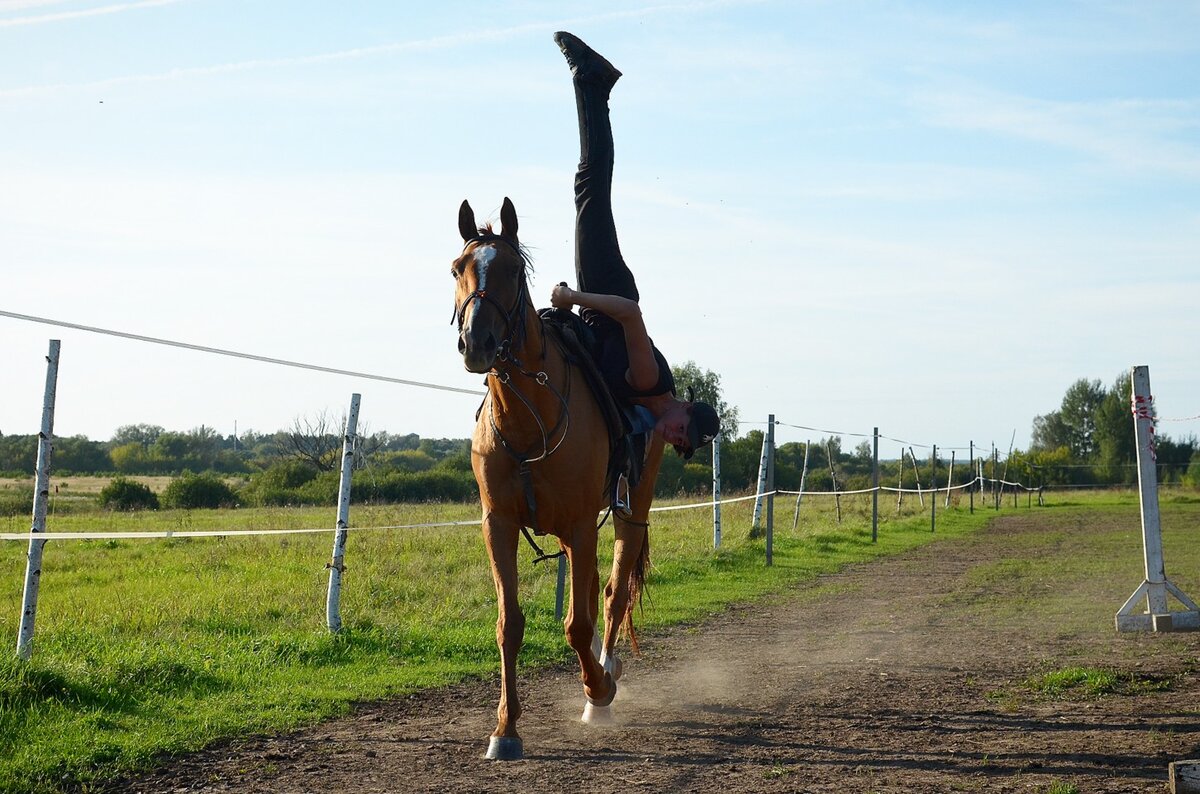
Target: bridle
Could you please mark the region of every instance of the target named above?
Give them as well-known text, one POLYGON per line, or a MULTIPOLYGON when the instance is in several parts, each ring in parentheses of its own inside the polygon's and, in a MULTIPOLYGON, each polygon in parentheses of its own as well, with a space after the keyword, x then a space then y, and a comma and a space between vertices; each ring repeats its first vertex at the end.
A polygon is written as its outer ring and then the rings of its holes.
MULTIPOLYGON (((492 366, 487 375, 497 382, 500 389, 506 387, 525 407, 536 423, 541 437, 540 445, 536 442, 527 450, 519 451, 505 438, 496 421, 494 400, 490 389, 477 413, 477 418, 489 402, 489 425, 501 446, 517 464, 532 528, 539 534, 543 534, 538 525, 532 475, 530 464, 546 460, 560 448, 566 439, 570 421, 569 404, 571 385, 571 366, 567 364, 565 385, 562 392, 553 385, 544 369, 533 371, 518 358, 515 351, 525 340, 525 305, 528 301, 528 280, 522 270, 516 297, 511 308, 507 309, 483 287, 475 289, 455 307, 451 322, 456 322, 461 335, 467 309, 476 301, 484 302, 494 307, 505 320, 505 335, 497 347, 496 362, 508 362, 511 367, 492 366), (512 383, 513 371, 551 392, 562 407, 557 422, 549 429, 528 397, 512 383)), ((501 242, 507 245, 524 261, 525 256, 517 244, 499 235, 482 234, 465 240, 463 254, 472 243, 489 244, 501 242)), ((533 539, 525 526, 522 531, 537 555, 535 562, 562 556, 563 552, 546 555, 533 539)), ((546 333, 543 333, 542 360, 546 358, 546 333)), ((567 354, 555 340, 565 358, 567 354)))
MULTIPOLYGON (((527 279, 522 271, 519 282, 517 295, 511 308, 507 309, 495 298, 489 295, 487 288, 476 288, 455 309, 450 322, 457 323, 457 328, 461 335, 468 308, 476 301, 482 301, 492 306, 503 317, 505 326, 505 335, 497 346, 497 360, 508 360, 513 345, 523 341, 525 332, 524 321, 525 316, 524 305, 528 297, 527 279)), ((479 235, 464 241, 463 254, 472 243, 489 244, 501 242, 509 246, 524 261, 524 255, 518 246, 510 240, 499 235, 479 235)))

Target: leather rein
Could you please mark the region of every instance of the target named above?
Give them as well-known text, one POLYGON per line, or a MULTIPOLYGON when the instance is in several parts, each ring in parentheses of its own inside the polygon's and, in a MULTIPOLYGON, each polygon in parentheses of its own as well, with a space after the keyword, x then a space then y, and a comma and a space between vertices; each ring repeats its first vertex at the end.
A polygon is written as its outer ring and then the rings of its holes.
MULTIPOLYGON (((467 309, 476 300, 491 305, 505 320, 505 336, 497 347, 496 362, 487 373, 501 391, 506 387, 526 408, 536 423, 541 437, 540 452, 533 454, 540 447, 536 442, 527 450, 517 451, 501 431, 495 417, 495 404, 490 387, 477 413, 477 419, 485 404, 490 404, 488 419, 493 433, 503 448, 517 464, 532 528, 536 534, 545 534, 538 525, 531 464, 548 459, 558 450, 566 439, 570 416, 568 406, 571 388, 571 366, 566 366, 566 382, 562 392, 554 386, 545 370, 531 371, 516 355, 515 348, 524 342, 526 305, 529 299, 527 281, 522 270, 517 294, 512 307, 506 310, 486 289, 476 289, 456 307, 452 319, 461 334, 467 309), (562 407, 557 422, 548 430, 543 419, 528 397, 513 384, 513 371, 551 392, 562 407), (551 446, 551 441, 556 435, 559 439, 551 446), (511 367, 500 366, 505 362, 510 363, 511 367)), ((525 256, 515 243, 498 235, 482 235, 466 240, 464 248, 472 243, 491 244, 501 242, 511 247, 523 261, 525 256)), ((521 530, 536 553, 535 563, 563 556, 565 551, 547 555, 536 543, 526 527, 522 525, 521 530)), ((543 327, 542 362, 546 359, 546 331, 543 327)), ((556 339, 556 347, 565 355, 556 339)))

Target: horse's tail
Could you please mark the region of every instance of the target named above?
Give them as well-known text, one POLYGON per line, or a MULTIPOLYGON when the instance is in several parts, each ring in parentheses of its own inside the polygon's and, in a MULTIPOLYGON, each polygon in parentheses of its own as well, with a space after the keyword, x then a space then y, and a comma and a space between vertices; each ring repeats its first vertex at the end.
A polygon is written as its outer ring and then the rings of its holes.
POLYGON ((624 623, 625 630, 629 636, 632 650, 635 655, 639 653, 639 647, 633 619, 633 615, 635 604, 641 610, 643 597, 646 592, 646 575, 649 564, 649 525, 646 523, 640 552, 630 572, 628 582, 629 599, 627 605, 624 623))

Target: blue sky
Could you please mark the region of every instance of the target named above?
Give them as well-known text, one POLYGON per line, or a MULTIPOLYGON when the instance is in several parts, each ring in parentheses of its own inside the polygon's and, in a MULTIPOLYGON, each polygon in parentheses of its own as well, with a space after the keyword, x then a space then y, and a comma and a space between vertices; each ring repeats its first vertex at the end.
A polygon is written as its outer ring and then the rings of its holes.
MULTIPOLYGON (((624 73, 611 102, 617 149, 615 203, 623 250, 638 277, 649 331, 670 361, 692 360, 721 374, 726 396, 748 422, 766 419, 852 433, 871 433, 947 447, 1028 442, 1033 416, 1053 410, 1077 377, 1111 381, 1134 364, 1148 364, 1162 418, 1200 415, 1200 83, 1200 4, 1189 2, 877 3, 873 2, 461 3, 0 0, 0 254, 6 275, 0 310, 471 390, 482 380, 463 371, 449 323, 458 202, 468 197, 480 217, 496 217, 504 195, 517 205, 522 240, 534 249, 538 303, 573 272, 571 181, 578 154, 570 76, 550 34, 568 28, 608 56, 624 73)), ((469 436, 477 397, 294 370, 0 318, 5 364, 0 433, 37 432, 47 339, 63 339, 56 432, 106 438, 123 423, 270 431, 326 409, 339 414, 357 390, 368 429, 457 437, 469 436)), ((1173 436, 1200 433, 1196 420, 1162 425, 1173 436)), ((783 427, 781 441, 820 435, 783 427)))

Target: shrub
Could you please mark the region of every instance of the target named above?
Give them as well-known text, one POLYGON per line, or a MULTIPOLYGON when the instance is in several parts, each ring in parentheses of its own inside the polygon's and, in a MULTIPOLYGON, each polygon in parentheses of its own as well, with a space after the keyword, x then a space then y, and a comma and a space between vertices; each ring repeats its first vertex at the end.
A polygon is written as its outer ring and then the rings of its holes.
MULTIPOLYGON (((252 475, 247 485, 238 492, 244 503, 260 506, 280 506, 300 504, 309 504, 299 498, 298 491, 318 479, 318 471, 312 466, 304 462, 292 460, 278 463, 259 473, 252 475)), ((336 483, 333 489, 336 496, 336 483)))
POLYGON ((115 478, 100 491, 99 500, 101 506, 114 510, 127 511, 146 509, 157 509, 159 505, 159 499, 152 489, 142 483, 120 476, 115 478))
POLYGON ((163 507, 188 509, 201 508, 215 508, 225 506, 233 506, 236 502, 236 494, 220 477, 212 473, 195 474, 185 471, 182 475, 172 480, 164 490, 161 497, 163 507))

